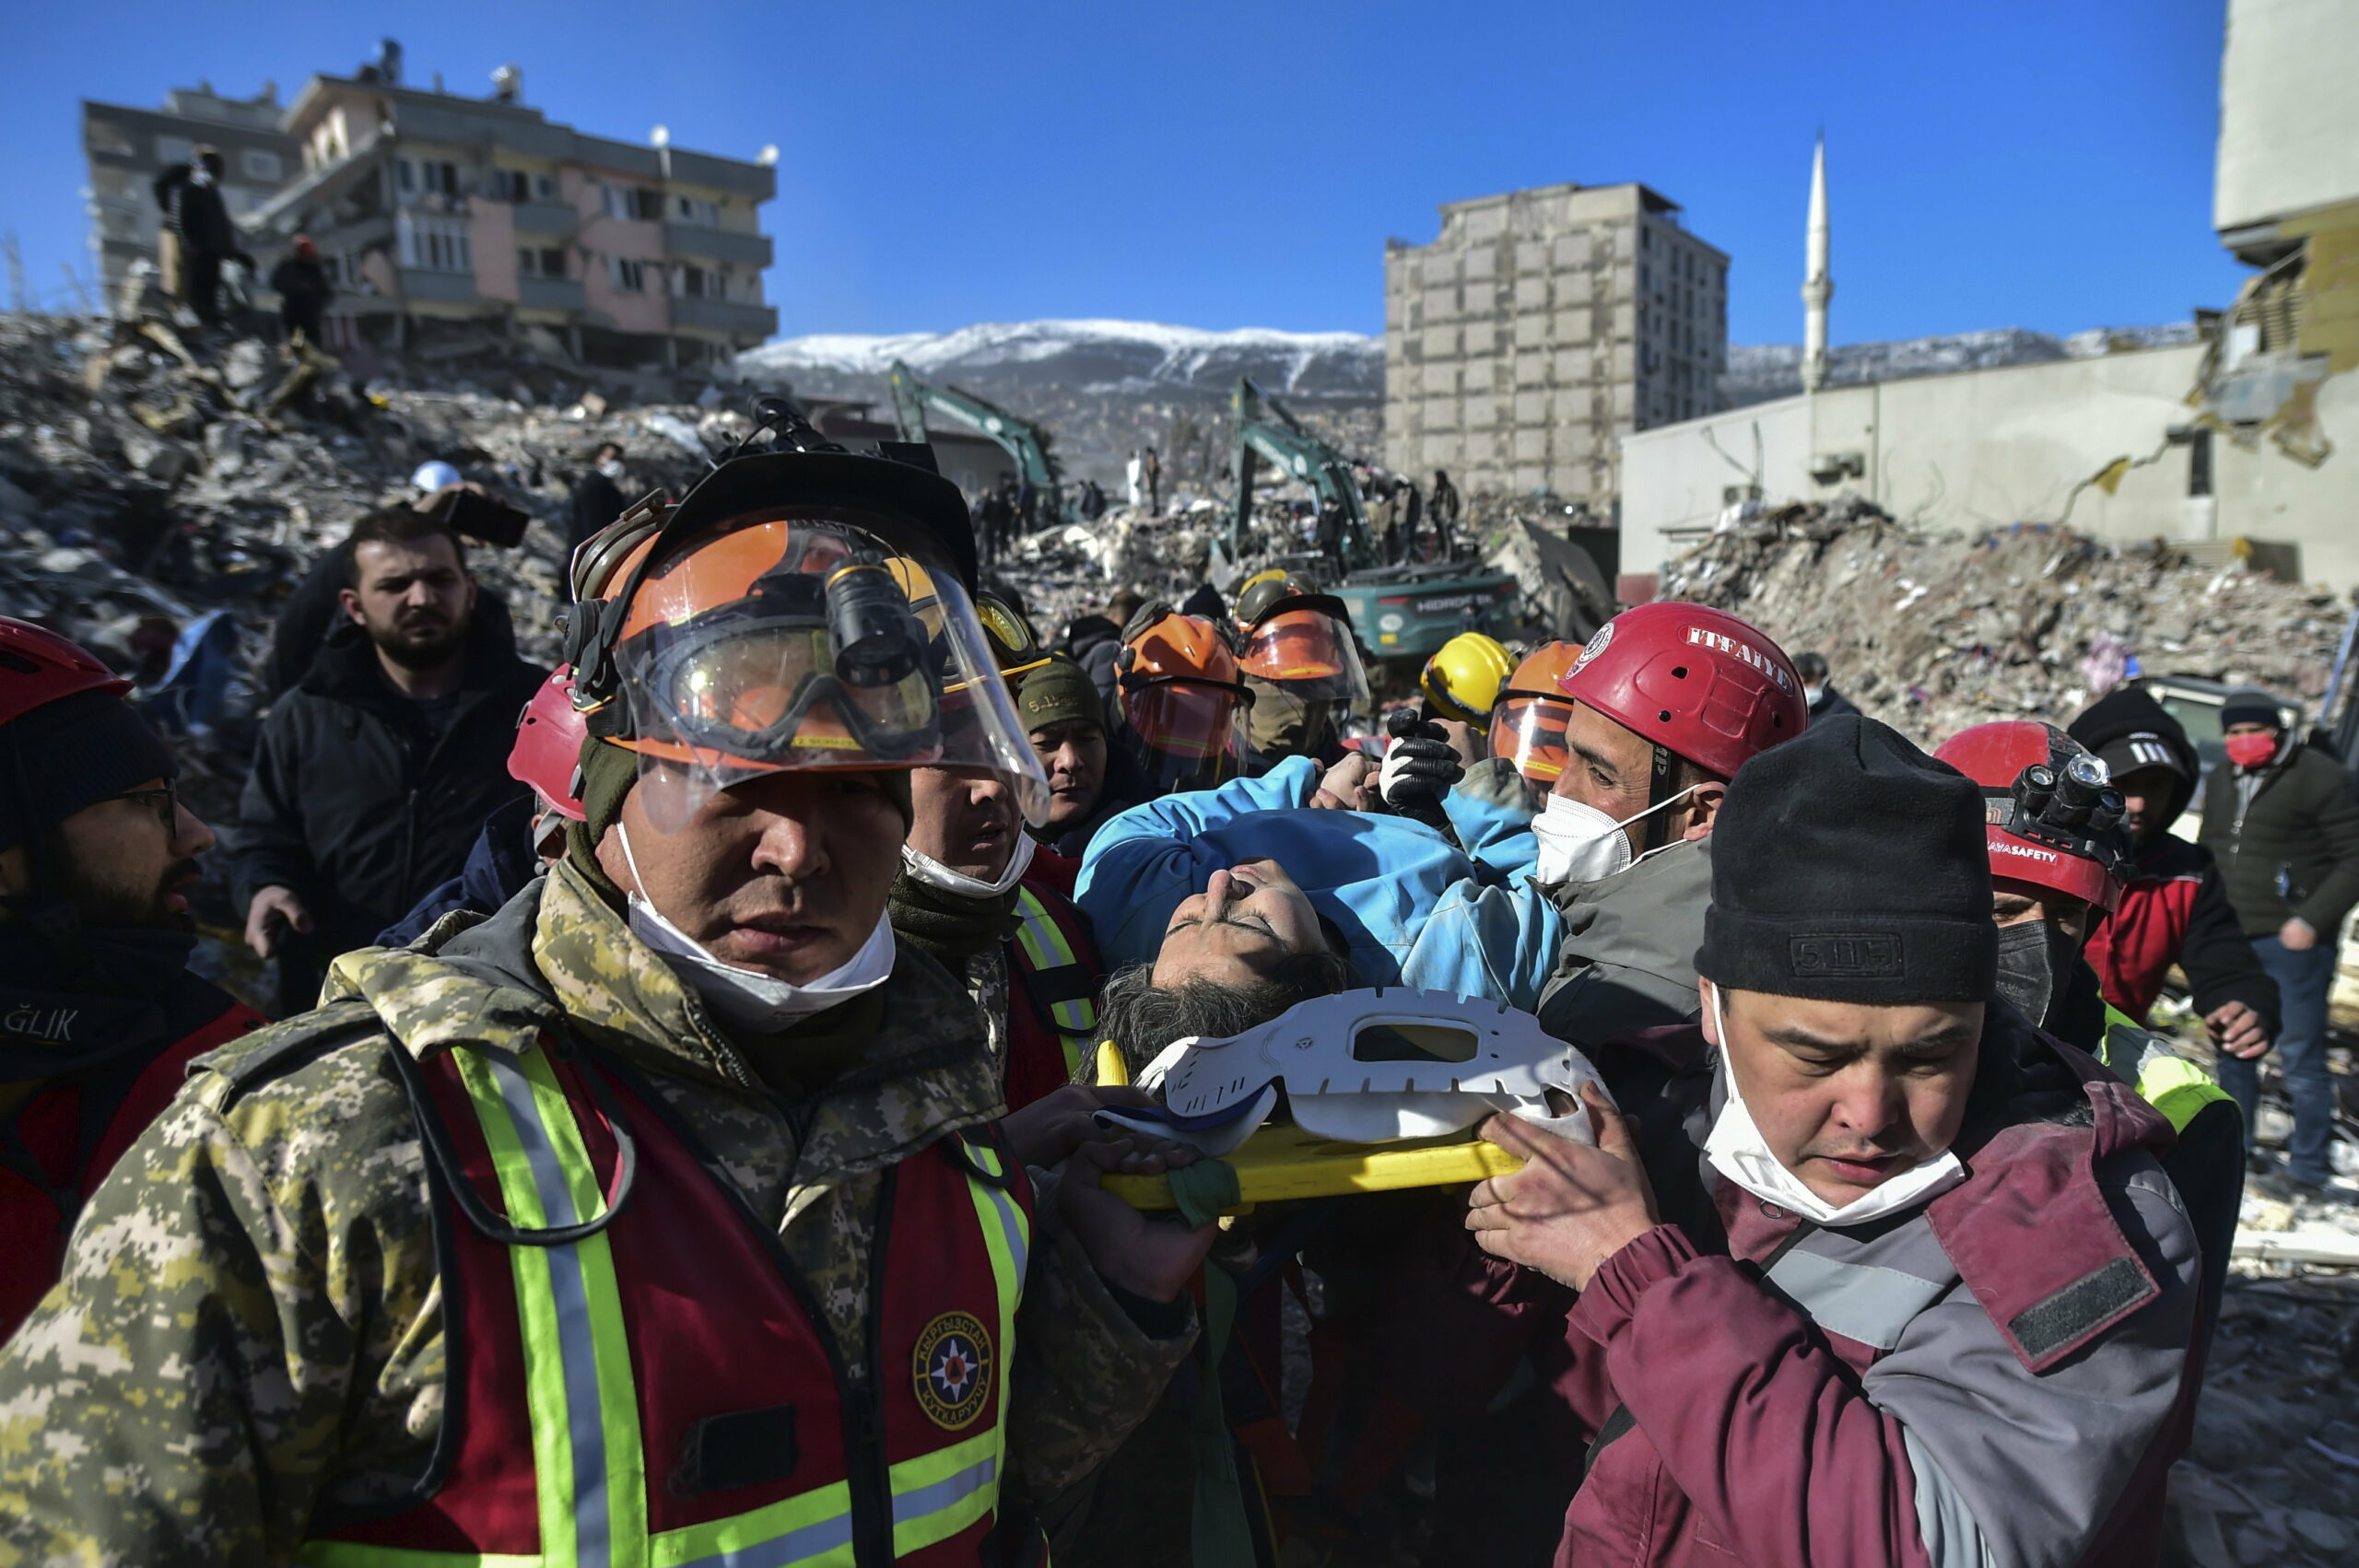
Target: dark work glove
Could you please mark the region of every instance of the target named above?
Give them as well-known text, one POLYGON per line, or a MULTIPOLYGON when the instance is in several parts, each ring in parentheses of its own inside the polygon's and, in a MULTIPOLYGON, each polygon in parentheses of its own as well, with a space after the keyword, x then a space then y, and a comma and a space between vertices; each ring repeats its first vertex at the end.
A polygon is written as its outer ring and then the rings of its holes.
POLYGON ((1463 774, 1463 764, 1438 724, 1419 720, 1412 709, 1396 709, 1387 718, 1391 740, 1379 774, 1379 795, 1394 813, 1447 831, 1448 819, 1440 800, 1463 774))

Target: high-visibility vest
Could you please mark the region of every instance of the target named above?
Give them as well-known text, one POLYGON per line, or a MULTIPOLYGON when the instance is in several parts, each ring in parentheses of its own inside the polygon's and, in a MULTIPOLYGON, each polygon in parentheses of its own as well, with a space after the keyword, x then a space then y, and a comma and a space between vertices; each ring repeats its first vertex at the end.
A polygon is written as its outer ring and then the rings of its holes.
POLYGON ((2098 1059, 2118 1076, 2133 1086, 2144 1099, 2170 1121, 2175 1130, 2182 1132, 2207 1105, 2234 1101, 2201 1066, 2178 1055, 2167 1038, 2142 1026, 2108 1003, 2106 1008, 2106 1027, 2097 1052, 2098 1059))
POLYGON ((1099 982, 1097 971, 1081 957, 1074 940, 1048 902, 1032 886, 1020 886, 1015 912, 1018 922, 1013 941, 1016 961, 1013 978, 1040 1012, 1062 1046, 1068 1079, 1076 1071, 1096 1043, 1097 1012, 1095 1000, 1099 982))
POLYGON ((947 1135, 885 1173, 871 1271, 865 1363, 846 1366, 806 1281, 630 1069, 553 1053, 545 1040, 522 1055, 461 1047, 407 1071, 436 1167, 449 1379, 444 1433, 428 1496, 413 1507, 305 1542, 297 1561, 321 1568, 800 1568, 992 1562, 1014 1334, 1030 1236, 1029 1184, 989 1132, 947 1135))

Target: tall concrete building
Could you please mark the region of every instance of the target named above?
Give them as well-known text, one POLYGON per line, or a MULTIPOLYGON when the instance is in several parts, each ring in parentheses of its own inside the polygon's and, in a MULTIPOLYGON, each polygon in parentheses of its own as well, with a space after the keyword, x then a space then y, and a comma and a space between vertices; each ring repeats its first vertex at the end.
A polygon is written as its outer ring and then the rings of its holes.
POLYGON ((152 189, 154 179, 170 165, 190 162, 194 146, 209 143, 224 154, 223 199, 233 218, 256 211, 301 170, 298 143, 279 127, 283 111, 274 85, 267 83, 252 99, 223 98, 207 84, 170 91, 161 109, 146 109, 83 100, 83 142, 88 167, 88 202, 94 263, 111 300, 135 261, 156 262, 160 212, 152 189))
POLYGON ((1389 467, 1422 477, 1442 468, 1463 491, 1550 492, 1609 519, 1619 503, 1619 438, 1652 426, 1711 412, 1726 356, 1727 255, 1684 230, 1677 204, 1640 183, 1590 187, 1568 183, 1444 205, 1440 236, 1426 246, 1387 241, 1385 455, 1389 467))
POLYGON ((521 72, 503 66, 486 98, 405 87, 385 68, 310 79, 287 112, 284 125, 300 149, 300 175, 252 217, 258 253, 302 230, 315 240, 339 287, 329 328, 395 342, 457 322, 546 329, 588 362, 635 368, 673 368, 721 362, 776 333, 777 311, 763 298, 762 273, 773 257, 757 209, 776 194, 775 154, 746 161, 672 146, 660 127, 646 144, 612 140, 553 123, 522 101, 521 72))

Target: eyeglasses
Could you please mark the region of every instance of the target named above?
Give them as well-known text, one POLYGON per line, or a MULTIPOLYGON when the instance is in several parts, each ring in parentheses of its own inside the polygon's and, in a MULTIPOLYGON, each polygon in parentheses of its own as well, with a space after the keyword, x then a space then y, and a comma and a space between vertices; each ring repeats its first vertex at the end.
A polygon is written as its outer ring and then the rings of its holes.
POLYGON ((122 800, 144 804, 156 811, 167 833, 176 831, 179 808, 176 783, 169 780, 160 788, 128 791, 102 798, 94 804, 122 800))

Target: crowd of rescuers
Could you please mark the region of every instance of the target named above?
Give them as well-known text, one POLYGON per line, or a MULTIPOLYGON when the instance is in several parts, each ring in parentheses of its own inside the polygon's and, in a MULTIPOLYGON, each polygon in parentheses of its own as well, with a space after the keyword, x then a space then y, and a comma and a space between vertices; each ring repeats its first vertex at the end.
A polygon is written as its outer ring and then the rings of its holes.
MULTIPOLYGON (((563 664, 528 666, 430 493, 363 520, 320 584, 245 790, 232 877, 282 987, 276 1024, 194 976, 185 897, 214 837, 177 799, 173 757, 99 661, 39 626, 0 626, 0 1558, 154 1562, 1275 1562, 1293 1539, 1339 1563, 1414 1540, 1437 1562, 2156 1562, 2167 1468, 2185 1450, 2246 1168, 2246 1106, 2142 1021, 2179 962, 2222 1059, 2249 1063, 2281 1029, 2280 995, 2207 851, 2162 837, 2196 764, 2167 716, 2111 696, 2072 726, 1980 725, 1925 755, 1735 615, 1684 603, 1633 607, 1579 644, 1452 640, 1381 732, 1345 606, 1273 575, 1172 605, 1123 592, 1044 643, 1017 594, 984 577, 963 498, 925 465, 845 451, 781 410, 677 502, 630 508, 574 552, 563 664), (1503 1117, 1482 1131, 1524 1164, 1474 1187, 1373 1195, 1194 1227, 1117 1199, 1099 1177, 1178 1171, 1196 1154, 1092 1119, 1171 1041, 1237 1034, 1324 994, 1400 985, 1527 1010, 1600 1068, 1592 1146, 1503 1117), (1281 1420, 1281 1295, 1320 1281, 1302 1418, 1281 1420)), ((2341 883, 2306 863, 2298 932, 2337 930, 2341 883)), ((2282 735, 2234 806, 2239 826, 2289 770, 2282 735)))

